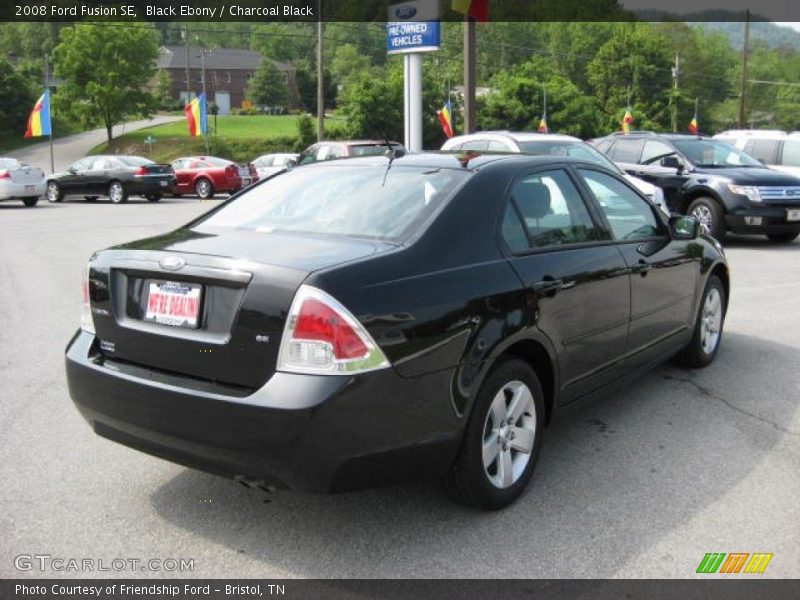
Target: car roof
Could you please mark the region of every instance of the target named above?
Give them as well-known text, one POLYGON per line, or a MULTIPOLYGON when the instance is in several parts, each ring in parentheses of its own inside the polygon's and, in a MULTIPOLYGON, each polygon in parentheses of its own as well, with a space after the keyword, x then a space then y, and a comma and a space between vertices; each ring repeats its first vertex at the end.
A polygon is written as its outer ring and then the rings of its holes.
MULTIPOLYGON (((432 152, 410 153, 392 160, 390 165, 438 169, 442 168, 475 171, 491 166, 506 164, 517 164, 521 166, 534 166, 565 163, 589 165, 596 167, 601 165, 591 161, 569 157, 536 155, 517 153, 500 154, 496 153, 436 151, 432 152)), ((317 168, 327 166, 347 166, 351 165, 366 166, 382 166, 387 167, 390 163, 390 159, 384 155, 372 155, 374 156, 353 157, 308 163, 297 168, 317 168)))
POLYGON ((728 130, 715 135, 714 138, 730 137, 739 138, 770 139, 783 139, 789 136, 786 132, 779 130, 728 130))
POLYGON ((579 138, 567 135, 535 132, 491 131, 482 131, 470 134, 466 134, 450 138, 447 143, 462 142, 473 140, 493 139, 498 140, 510 139, 517 142, 534 141, 560 141, 583 142, 579 138))
MULTIPOLYGON (((323 140, 311 145, 322 144, 330 144, 353 145, 386 145, 386 140, 364 139, 358 140, 323 140)), ((390 144, 402 146, 402 144, 396 141, 388 140, 390 144)))

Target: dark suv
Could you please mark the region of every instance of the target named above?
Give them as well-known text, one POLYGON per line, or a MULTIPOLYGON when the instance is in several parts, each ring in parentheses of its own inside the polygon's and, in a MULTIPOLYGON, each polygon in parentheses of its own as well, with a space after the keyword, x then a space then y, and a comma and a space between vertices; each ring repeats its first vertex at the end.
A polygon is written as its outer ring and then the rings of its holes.
POLYGON ((676 134, 657 134, 649 132, 633 132, 628 134, 616 134, 592 141, 593 145, 630 174, 648 181, 663 188, 667 205, 672 212, 690 214, 698 219, 707 231, 717 239, 722 239, 727 231, 738 234, 763 234, 776 243, 792 242, 800 233, 800 178, 770 169, 759 161, 726 143, 703 136, 676 134))

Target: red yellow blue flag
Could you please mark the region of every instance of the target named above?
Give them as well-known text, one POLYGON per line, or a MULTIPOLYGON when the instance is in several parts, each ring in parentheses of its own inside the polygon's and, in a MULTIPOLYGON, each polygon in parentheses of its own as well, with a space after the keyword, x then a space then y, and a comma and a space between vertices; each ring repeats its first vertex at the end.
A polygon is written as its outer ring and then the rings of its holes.
POLYGON ((452 126, 452 106, 450 100, 447 100, 442 109, 438 110, 436 113, 442 128, 447 138, 453 137, 454 133, 452 126))
POLYGON ((205 134, 207 130, 207 119, 205 95, 201 93, 184 107, 184 113, 186 117, 189 130, 189 135, 193 137, 199 135, 205 134))
POLYGON ((51 135, 50 95, 48 90, 45 91, 35 104, 28 120, 24 138, 47 136, 51 135))
POLYGON ((688 126, 688 131, 692 134, 697 134, 698 132, 698 119, 696 113, 688 126))
POLYGON ((543 116, 540 120, 540 122, 537 131, 541 133, 548 133, 549 131, 546 119, 546 116, 543 116))
POLYGON ((621 122, 621 130, 627 134, 630 130, 630 126, 634 121, 630 108, 628 108, 625 113, 621 122))
POLYGON ((451 6, 452 10, 463 14, 480 22, 488 22, 488 0, 452 0, 451 6))

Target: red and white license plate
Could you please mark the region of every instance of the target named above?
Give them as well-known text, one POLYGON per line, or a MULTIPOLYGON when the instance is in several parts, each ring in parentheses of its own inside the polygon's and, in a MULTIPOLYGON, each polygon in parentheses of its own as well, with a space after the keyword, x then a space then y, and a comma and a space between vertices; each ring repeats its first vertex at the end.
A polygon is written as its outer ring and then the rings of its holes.
POLYGON ((145 316, 145 320, 152 321, 160 324, 188 328, 197 328, 202 289, 200 285, 180 282, 160 281, 149 281, 145 316))
POLYGON ((800 221, 800 209, 788 209, 787 212, 787 218, 786 216, 787 221, 795 222, 796 221, 800 221))
POLYGON ((34 193, 36 189, 35 185, 25 185, 24 190, 25 188, 25 193, 34 193))

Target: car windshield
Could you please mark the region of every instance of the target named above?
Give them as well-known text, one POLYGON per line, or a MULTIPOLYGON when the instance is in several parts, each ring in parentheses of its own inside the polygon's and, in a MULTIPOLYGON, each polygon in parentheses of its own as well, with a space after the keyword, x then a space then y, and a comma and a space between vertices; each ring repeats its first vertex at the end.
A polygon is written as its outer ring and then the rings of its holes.
POLYGON ((7 158, 0 158, 0 168, 4 169, 8 169, 17 168, 23 165, 15 159, 7 158))
POLYGON ((686 140, 673 140, 674 145, 686 158, 696 166, 708 168, 737 167, 764 167, 761 163, 747 154, 738 150, 729 144, 716 140, 688 139, 686 140))
POLYGON ((517 143, 523 153, 539 155, 562 156, 572 157, 589 161, 595 163, 612 170, 617 173, 622 173, 621 169, 613 162, 600 152, 587 144, 578 142, 562 141, 551 141, 541 140, 539 141, 518 141, 517 143))
POLYGON ((252 188, 196 224, 195 228, 232 228, 253 230, 264 233, 289 232, 367 238, 398 242, 412 234, 469 176, 469 172, 451 169, 397 166, 315 166, 291 170, 252 188))
POLYGON ((121 156, 117 157, 121 162, 127 166, 134 166, 136 167, 145 165, 154 164, 153 161, 142 157, 130 156, 121 156))

